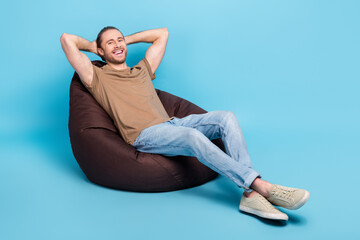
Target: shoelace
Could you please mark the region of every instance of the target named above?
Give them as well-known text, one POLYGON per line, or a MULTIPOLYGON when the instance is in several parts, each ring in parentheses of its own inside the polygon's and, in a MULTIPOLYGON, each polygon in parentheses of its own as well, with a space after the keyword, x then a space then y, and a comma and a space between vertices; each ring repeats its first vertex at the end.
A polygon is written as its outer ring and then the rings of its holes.
POLYGON ((294 189, 282 186, 274 186, 279 190, 275 191, 274 190, 274 195, 281 198, 286 199, 291 199, 289 200, 293 199, 294 191, 294 189))

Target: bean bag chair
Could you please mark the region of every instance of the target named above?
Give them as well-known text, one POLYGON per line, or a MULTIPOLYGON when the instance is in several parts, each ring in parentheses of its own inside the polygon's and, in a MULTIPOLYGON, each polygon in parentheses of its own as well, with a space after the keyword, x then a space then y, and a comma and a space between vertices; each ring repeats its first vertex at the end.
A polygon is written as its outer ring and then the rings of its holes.
MULTIPOLYGON (((78 74, 75 72, 70 85, 69 119, 68 123, 71 146, 74 156, 85 175, 93 183, 107 187, 121 190, 143 192, 157 192, 172 191, 197 186, 205 183, 215 178, 218 174, 198 161, 195 157, 185 156, 167 156, 156 154, 139 152, 131 145, 126 143, 121 136, 110 117, 97 102, 80 81, 78 74)), ((169 116, 174 116, 181 118, 194 113, 206 113, 206 111, 192 103, 186 100, 161 90, 155 89, 169 116)), ((212 140, 217 146, 225 152, 224 146, 220 138, 212 140)), ((99 61, 92 61, 92 64, 100 67, 107 63, 99 61)))

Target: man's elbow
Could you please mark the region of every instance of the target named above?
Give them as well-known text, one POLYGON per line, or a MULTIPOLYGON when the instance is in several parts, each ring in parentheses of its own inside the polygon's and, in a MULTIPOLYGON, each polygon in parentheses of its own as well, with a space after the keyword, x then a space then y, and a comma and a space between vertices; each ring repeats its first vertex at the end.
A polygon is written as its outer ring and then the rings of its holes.
POLYGON ((165 27, 161 29, 163 29, 163 35, 162 33, 163 37, 168 38, 169 32, 168 33, 168 29, 169 28, 165 27))
POLYGON ((60 38, 60 41, 63 46, 68 40, 69 36, 69 34, 65 33, 64 33, 63 33, 60 38))
POLYGON ((60 38, 60 41, 62 45, 67 44, 68 44, 75 41, 75 39, 73 35, 67 33, 63 33, 60 38))
POLYGON ((60 38, 60 41, 66 40, 64 39, 66 38, 68 34, 67 33, 63 33, 60 38))

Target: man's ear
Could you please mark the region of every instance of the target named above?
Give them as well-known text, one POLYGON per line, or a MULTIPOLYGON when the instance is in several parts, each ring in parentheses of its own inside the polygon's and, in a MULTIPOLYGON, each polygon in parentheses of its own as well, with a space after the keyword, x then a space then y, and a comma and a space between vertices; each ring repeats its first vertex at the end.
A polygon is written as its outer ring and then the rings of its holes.
POLYGON ((98 52, 101 56, 104 56, 104 52, 102 48, 97 48, 98 52))

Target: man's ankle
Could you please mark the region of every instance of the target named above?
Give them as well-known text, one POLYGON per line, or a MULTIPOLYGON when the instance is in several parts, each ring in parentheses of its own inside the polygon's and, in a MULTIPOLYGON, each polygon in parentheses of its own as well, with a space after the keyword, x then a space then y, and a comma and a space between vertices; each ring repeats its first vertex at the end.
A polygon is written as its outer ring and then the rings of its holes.
POLYGON ((259 178, 256 178, 253 182, 251 186, 251 188, 255 190, 260 194, 266 198, 269 198, 270 196, 270 189, 272 184, 266 181, 259 178))
POLYGON ((244 195, 246 198, 250 198, 256 196, 254 195, 259 194, 254 190, 250 192, 248 192, 244 191, 244 195))

